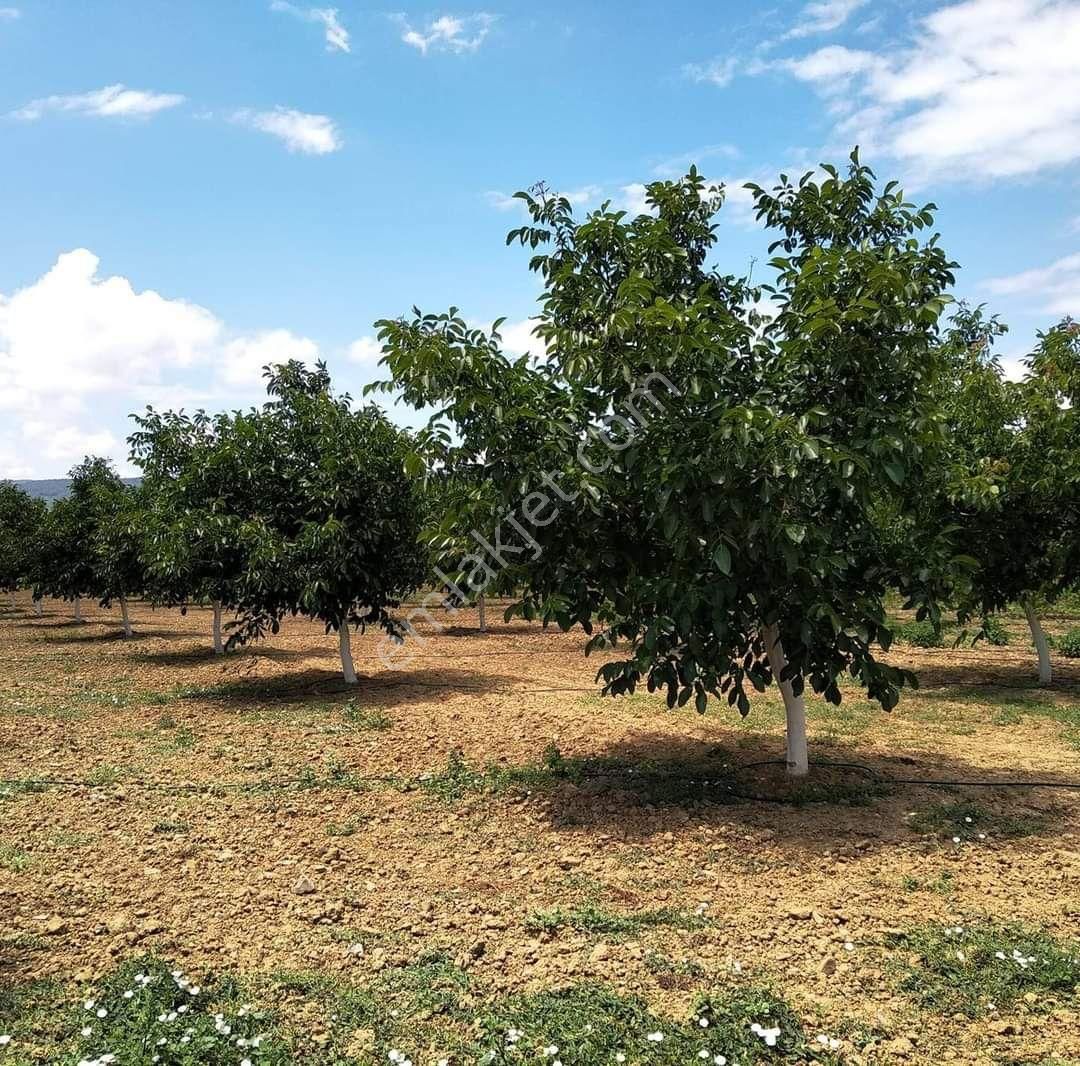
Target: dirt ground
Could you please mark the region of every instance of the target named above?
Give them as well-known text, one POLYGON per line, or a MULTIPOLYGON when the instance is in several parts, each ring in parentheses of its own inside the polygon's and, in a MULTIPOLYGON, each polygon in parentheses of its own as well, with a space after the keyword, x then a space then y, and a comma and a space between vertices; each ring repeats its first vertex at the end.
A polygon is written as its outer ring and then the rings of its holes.
MULTIPOLYGON (((47 975, 90 980, 129 953, 151 949, 190 971, 370 973, 428 945, 446 948, 490 994, 596 980, 678 1011, 709 986, 747 977, 769 982, 822 1031, 845 1034, 854 1061, 1036 1062, 1049 1055, 1080 1056, 1080 996, 1048 1019, 1025 1006, 977 1020, 927 1011, 898 986, 906 954, 895 934, 925 922, 959 924, 984 917, 1028 923, 1065 939, 1080 936, 1080 790, 1042 788, 897 786, 860 804, 838 802, 872 780, 861 770, 817 770, 811 778, 823 801, 793 805, 775 768, 734 769, 782 755, 782 708, 772 694, 756 696, 748 721, 726 708, 668 711, 657 696, 604 700, 595 695, 596 661, 582 658, 582 637, 502 620, 491 607, 487 635, 464 613, 403 672, 383 668, 370 633, 353 641, 360 684, 348 692, 337 682, 336 637, 297 620, 266 644, 218 658, 209 647, 209 612, 133 609, 136 638, 121 640, 117 613, 89 607, 78 627, 67 604, 49 603, 39 620, 25 597, 0 623, 0 968, 0 982, 47 975), (704 916, 701 927, 656 926, 618 937, 528 922, 535 913, 593 905, 623 914, 667 906, 704 916), (539 765, 552 743, 565 758, 589 758, 612 771, 552 785, 514 772, 539 765), (983 811, 982 834, 926 830, 926 812, 969 801, 983 811), (656 789, 618 771, 648 760, 717 782, 656 789), (457 754, 472 771, 501 767, 513 778, 509 787, 469 788, 457 754), (33 778, 51 782, 35 792, 16 784, 33 778)), ((1080 660, 1055 659, 1056 685, 1039 690, 1027 629, 1014 619, 1008 647, 922 650, 897 645, 890 658, 918 671, 923 687, 885 715, 854 692, 839 710, 810 701, 811 758, 863 764, 892 777, 945 780, 1080 781, 1080 660)))

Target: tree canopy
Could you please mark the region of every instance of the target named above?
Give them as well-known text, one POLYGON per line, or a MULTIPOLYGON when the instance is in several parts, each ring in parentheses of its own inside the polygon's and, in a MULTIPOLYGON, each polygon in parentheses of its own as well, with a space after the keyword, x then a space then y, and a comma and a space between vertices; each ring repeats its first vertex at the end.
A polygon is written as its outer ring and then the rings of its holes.
MULTIPOLYGON (((724 194, 692 170, 680 181, 652 183, 647 190, 649 213, 633 217, 605 205, 578 222, 568 201, 541 188, 520 195, 532 221, 507 237, 534 250, 530 265, 544 286, 534 332, 547 351, 541 362, 506 357, 498 333, 469 328, 457 312, 378 322, 391 382, 411 404, 440 409, 417 443, 433 467, 457 450, 481 465, 490 504, 461 514, 463 521, 506 532, 508 514, 519 522, 514 549, 497 553, 523 591, 514 611, 592 633, 587 649, 629 649, 599 671, 607 694, 631 693, 640 682, 667 691, 669 705, 719 696, 748 713, 748 691, 779 681, 789 710, 789 765, 805 773, 805 740, 797 737, 804 685, 838 703, 845 673, 888 709, 913 676, 876 658, 890 643, 883 597, 900 578, 875 517, 883 499, 903 506, 905 483, 936 458, 945 436, 933 389, 943 361, 937 328, 955 269, 932 232, 933 207, 909 204, 894 182, 878 192, 872 173, 854 154, 845 174, 829 166, 769 190, 751 186, 758 219, 777 235, 768 285, 721 273, 708 264, 724 194)), ((466 558, 459 575, 476 588, 496 566, 490 555, 482 568, 466 558)))

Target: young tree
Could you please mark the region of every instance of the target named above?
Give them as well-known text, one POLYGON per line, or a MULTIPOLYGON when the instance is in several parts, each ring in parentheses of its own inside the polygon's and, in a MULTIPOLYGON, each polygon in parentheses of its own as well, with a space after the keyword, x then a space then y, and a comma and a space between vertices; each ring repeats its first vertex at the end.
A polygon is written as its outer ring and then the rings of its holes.
POLYGON ((120 605, 125 638, 132 635, 127 597, 142 590, 144 581, 139 549, 141 493, 124 484, 104 458, 88 457, 70 472, 71 483, 68 496, 54 503, 48 514, 35 568, 35 596, 47 594, 74 601, 76 621, 81 621, 81 599, 88 596, 96 598, 106 608, 115 600, 120 605))
POLYGON ((240 622, 230 641, 241 642, 278 629, 282 617, 300 614, 323 621, 328 632, 337 630, 344 680, 353 685, 357 680, 351 653, 350 627, 377 626, 400 638, 401 628, 391 612, 426 576, 426 554, 418 539, 423 508, 418 483, 403 470, 409 442, 374 405, 354 410, 349 395, 334 395, 324 364, 311 371, 295 361, 267 371, 270 400, 261 411, 236 417, 220 447, 233 454, 234 468, 246 470, 258 495, 259 505, 238 531, 246 563, 235 599, 240 622))
POLYGON ((609 695, 664 687, 670 705, 721 697, 748 714, 747 687, 779 686, 788 715, 788 772, 806 773, 805 686, 838 704, 845 673, 888 709, 914 676, 879 661, 874 650, 891 642, 883 599, 897 576, 874 519, 881 499, 903 501, 902 485, 933 459, 943 437, 931 385, 941 359, 937 327, 954 267, 931 236, 932 208, 910 205, 894 183, 876 193, 873 174, 853 155, 846 176, 831 167, 767 191, 751 186, 759 219, 778 234, 772 284, 757 288, 708 266, 722 196, 693 170, 681 181, 653 183, 646 192, 653 213, 630 218, 606 205, 578 223, 567 200, 541 190, 520 195, 533 221, 508 237, 536 250, 530 265, 545 284, 535 333, 547 343, 547 360, 535 366, 503 356, 497 334, 470 330, 455 313, 378 323, 388 368, 407 401, 441 408, 420 445, 449 439, 446 418, 498 496, 493 554, 462 562, 462 581, 481 588, 491 570, 508 568, 524 591, 516 612, 593 633, 586 650, 629 645, 628 655, 598 672, 609 695), (764 317, 754 309, 765 295, 776 313, 764 317))
POLYGON ((935 530, 952 529, 978 563, 957 603, 960 618, 985 617, 1017 602, 1024 608, 1038 654, 1040 683, 1049 684, 1053 678, 1048 646, 1038 615, 1038 602, 1053 598, 1077 579, 1078 553, 1077 515, 1080 510, 1080 441, 1076 406, 1077 328, 1067 320, 1041 336, 1035 352, 1026 360, 1028 374, 1021 382, 1007 380, 993 350, 994 341, 1007 330, 995 317, 987 317, 982 308, 959 306, 941 346, 947 362, 938 382, 942 414, 949 428, 949 443, 940 468, 928 472, 930 480, 915 486, 909 522, 897 531, 907 553, 920 554, 924 538, 935 530))
POLYGON ((225 443, 234 431, 234 419, 225 413, 212 418, 201 411, 192 416, 171 412, 159 413, 148 407, 146 415, 134 417, 139 428, 129 439, 133 458, 143 471, 143 484, 149 496, 143 527, 142 550, 156 602, 184 609, 193 602, 209 602, 213 610, 212 639, 215 654, 225 653, 221 615, 235 605, 246 561, 242 546, 241 530, 245 517, 254 513, 258 505, 258 487, 248 472, 236 465, 242 451, 225 443))
POLYGON ((20 588, 29 584, 36 541, 41 534, 47 508, 42 500, 36 499, 9 481, 0 481, 0 590, 11 593, 11 607, 15 606, 14 594, 20 588))

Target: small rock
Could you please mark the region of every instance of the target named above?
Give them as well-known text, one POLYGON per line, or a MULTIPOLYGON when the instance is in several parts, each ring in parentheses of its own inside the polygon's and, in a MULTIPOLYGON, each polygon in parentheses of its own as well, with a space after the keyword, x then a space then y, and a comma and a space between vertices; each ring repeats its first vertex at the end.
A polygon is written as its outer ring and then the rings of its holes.
POLYGON ((293 893, 300 895, 307 895, 312 894, 316 891, 316 887, 312 880, 306 875, 301 875, 293 885, 293 893))
POLYGON ((53 917, 47 921, 44 930, 47 935, 59 935, 67 931, 67 926, 63 919, 57 917, 53 917))

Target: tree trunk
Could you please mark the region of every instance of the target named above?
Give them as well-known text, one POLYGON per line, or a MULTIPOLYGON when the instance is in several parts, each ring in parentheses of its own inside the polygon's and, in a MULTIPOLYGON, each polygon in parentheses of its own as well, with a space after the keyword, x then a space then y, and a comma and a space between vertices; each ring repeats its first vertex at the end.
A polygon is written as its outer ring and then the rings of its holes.
POLYGON ((41 597, 36 597, 34 600, 35 609, 37 617, 42 617, 43 613, 43 601, 41 597))
POLYGON ((771 668, 782 695, 786 713, 787 771, 790 776, 805 776, 808 772, 808 762, 805 709, 803 697, 794 695, 791 680, 780 680, 787 663, 777 623, 763 627, 762 634, 771 668))
POLYGON ((215 601, 213 605, 213 645, 215 654, 220 655, 224 653, 221 628, 222 605, 220 601, 215 601))
POLYGON ((1039 685, 1050 685, 1052 681, 1052 670, 1048 643, 1037 614, 1030 599, 1026 597, 1021 601, 1030 628, 1034 644, 1038 654, 1039 664, 1039 685))
POLYGON ((344 682, 351 685, 358 683, 354 667, 351 650, 351 636, 347 619, 343 620, 339 626, 339 642, 344 682))
POLYGON ((122 593, 119 598, 124 635, 125 639, 129 639, 133 636, 127 601, 125 596, 122 593))
POLYGON ((478 599, 478 607, 479 629, 482 633, 487 631, 486 622, 486 610, 485 597, 482 592, 478 599))
POLYGON ((13 613, 16 609, 16 594, 13 589, 10 593, 10 608, 13 613))
POLYGON ((76 596, 74 600, 74 621, 81 624, 83 620, 81 606, 81 600, 79 596, 76 596))

